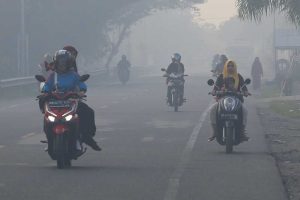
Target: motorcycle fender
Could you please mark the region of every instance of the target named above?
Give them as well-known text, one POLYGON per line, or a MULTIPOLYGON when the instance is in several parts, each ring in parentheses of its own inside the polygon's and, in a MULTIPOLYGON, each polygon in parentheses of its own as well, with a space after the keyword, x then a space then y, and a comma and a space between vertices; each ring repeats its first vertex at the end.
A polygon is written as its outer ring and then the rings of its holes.
POLYGON ((52 129, 54 134, 61 135, 59 134, 64 134, 64 133, 69 131, 69 127, 65 125, 59 124, 56 125, 52 127, 54 128, 52 129))
POLYGON ((234 127, 234 122, 232 121, 225 121, 225 126, 228 127, 234 127))

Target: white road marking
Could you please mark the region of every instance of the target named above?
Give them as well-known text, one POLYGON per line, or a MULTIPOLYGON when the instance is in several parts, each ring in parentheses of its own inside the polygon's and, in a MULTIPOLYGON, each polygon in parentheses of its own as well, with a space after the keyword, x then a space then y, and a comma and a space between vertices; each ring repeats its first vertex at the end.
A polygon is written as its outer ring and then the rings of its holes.
POLYGON ((39 142, 42 140, 45 140, 46 138, 44 133, 30 133, 28 134, 23 136, 21 140, 17 143, 19 144, 26 145, 41 145, 43 144, 39 142))
POLYGON ((15 104, 7 107, 10 108, 14 108, 18 106, 19 106, 19 104, 15 104))
POLYGON ((144 142, 152 142, 154 139, 154 137, 144 137, 144 139, 143 137, 141 141, 144 142))
POLYGON ((0 149, 6 147, 4 145, 0 145, 0 149))
POLYGON ((208 113, 210 109, 210 105, 202 114, 200 118, 199 122, 195 127, 189 139, 181 156, 180 161, 174 172, 169 180, 168 186, 164 197, 164 200, 175 200, 177 195, 180 183, 180 180, 190 159, 191 153, 196 142, 201 129, 208 113))
POLYGON ((99 108, 103 109, 108 108, 108 106, 106 105, 104 105, 99 108))
POLYGON ((29 133, 23 136, 22 135, 22 139, 25 139, 33 136, 37 134, 33 132, 31 133, 29 133))

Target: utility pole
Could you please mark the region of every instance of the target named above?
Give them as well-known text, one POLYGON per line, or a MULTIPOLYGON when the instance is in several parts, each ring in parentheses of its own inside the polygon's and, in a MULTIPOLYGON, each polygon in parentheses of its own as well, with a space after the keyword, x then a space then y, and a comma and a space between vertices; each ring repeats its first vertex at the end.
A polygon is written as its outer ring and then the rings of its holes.
POLYGON ((25 27, 25 0, 20 0, 21 11, 20 20, 20 35, 18 48, 19 48, 18 53, 19 53, 18 66, 18 75, 21 76, 29 75, 28 64, 28 36, 26 36, 25 27))

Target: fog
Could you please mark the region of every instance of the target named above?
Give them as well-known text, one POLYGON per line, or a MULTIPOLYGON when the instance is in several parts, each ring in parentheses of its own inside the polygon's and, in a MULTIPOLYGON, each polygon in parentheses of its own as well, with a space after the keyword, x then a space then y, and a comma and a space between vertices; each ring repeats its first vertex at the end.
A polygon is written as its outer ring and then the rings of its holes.
MULTIPOLYGON (((216 5, 215 1, 208 2, 201 10, 202 1, 186 1, 186 3, 171 1, 97 1, 90 0, 85 2, 77 1, 57 1, 45 2, 29 0, 25 0, 23 8, 22 1, 1 0, 1 16, 0 23, 3 28, 0 35, 1 43, 0 51, 2 78, 8 78, 35 74, 38 69, 38 65, 42 60, 42 56, 47 52, 52 53, 66 45, 73 45, 79 49, 78 63, 85 69, 92 70, 111 66, 115 66, 122 54, 127 54, 134 66, 157 68, 167 66, 173 52, 178 52, 182 54, 184 63, 191 72, 200 72, 208 75, 213 54, 233 54, 229 56, 238 62, 245 73, 249 72, 252 60, 256 56, 262 56, 263 61, 271 70, 272 60, 272 38, 273 24, 272 17, 268 17, 260 23, 239 20, 236 16, 221 22, 214 22, 219 18, 225 17, 220 14, 220 9, 215 9, 216 19, 211 18, 214 14, 212 7, 216 5), (246 52, 252 55, 234 55, 239 48, 246 48, 246 52), (231 47, 237 50, 227 50, 231 47), (24 15, 22 15, 22 7, 24 11, 24 15), (207 9, 211 10, 209 15, 207 9), (24 19, 24 26, 21 25, 24 19)), ((237 12, 232 7, 228 7, 229 16, 237 12)))

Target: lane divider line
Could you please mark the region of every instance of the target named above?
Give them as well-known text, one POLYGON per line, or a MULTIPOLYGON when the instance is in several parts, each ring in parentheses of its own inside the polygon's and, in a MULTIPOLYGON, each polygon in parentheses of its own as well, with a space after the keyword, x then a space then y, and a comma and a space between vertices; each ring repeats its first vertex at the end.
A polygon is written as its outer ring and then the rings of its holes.
POLYGON ((180 180, 190 159, 190 157, 199 134, 211 106, 207 106, 209 107, 203 112, 197 125, 195 126, 182 154, 178 165, 177 166, 170 179, 169 180, 168 186, 164 197, 164 200, 175 200, 177 195, 180 183, 180 180))
POLYGON ((21 137, 23 139, 25 139, 33 136, 37 134, 33 132, 31 133, 29 133, 21 137))
POLYGON ((143 137, 141 141, 144 142, 152 142, 154 139, 154 137, 144 137, 144 139, 143 137))

